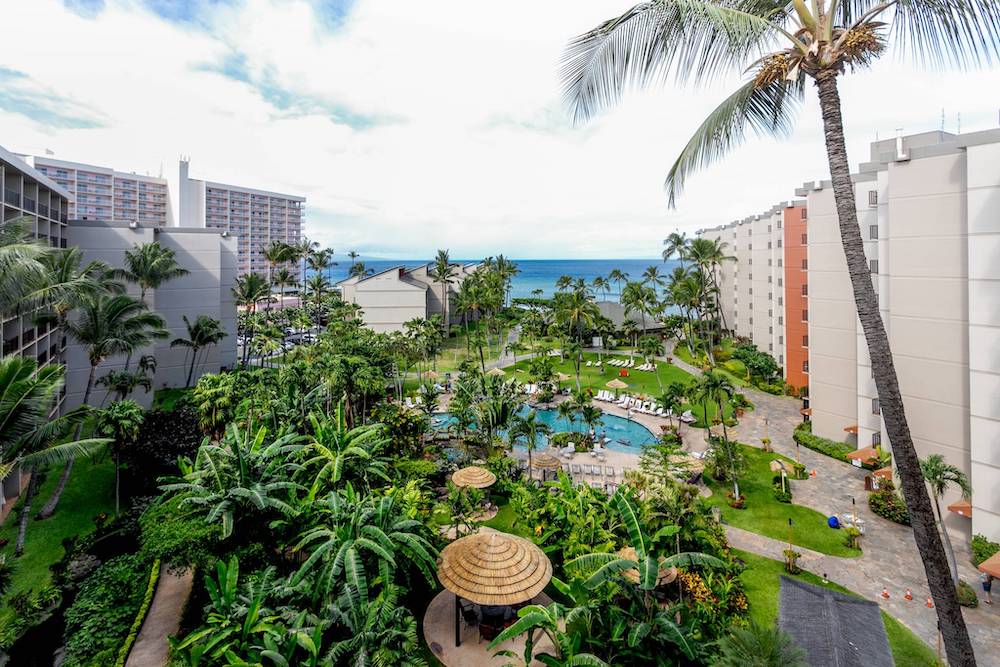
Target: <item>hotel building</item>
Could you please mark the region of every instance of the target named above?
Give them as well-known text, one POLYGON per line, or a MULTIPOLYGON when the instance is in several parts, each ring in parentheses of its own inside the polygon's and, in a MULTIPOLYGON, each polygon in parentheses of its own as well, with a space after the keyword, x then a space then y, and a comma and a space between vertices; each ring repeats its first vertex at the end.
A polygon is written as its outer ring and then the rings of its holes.
POLYGON ((301 240, 304 197, 189 178, 189 160, 180 160, 180 219, 183 226, 213 229, 238 237, 238 275, 254 272, 267 276, 269 266, 263 255, 265 249, 275 240, 295 244, 301 240))
POLYGON ((782 368, 785 381, 797 388, 808 387, 808 337, 805 320, 808 316, 805 252, 806 207, 803 201, 780 203, 762 213, 718 227, 699 231, 700 236, 723 243, 723 252, 732 259, 723 262, 718 271, 719 299, 724 327, 736 336, 749 339, 761 350, 770 353, 782 368))
MULTIPOLYGON (((1000 393, 1000 129, 961 135, 932 132, 872 143, 869 162, 861 164, 854 181, 860 227, 883 320, 888 333, 912 437, 920 458, 937 453, 969 475, 973 488, 971 507, 956 505, 946 523, 951 531, 967 538, 972 532, 1000 540, 1000 403, 996 400, 1000 393)), ((807 184, 796 193, 806 198, 809 212, 810 400, 814 433, 830 439, 855 441, 859 447, 878 445, 892 449, 886 436, 866 343, 856 313, 841 244, 832 187, 827 182, 807 184)), ((943 501, 947 506, 961 500, 954 489, 943 501)))
MULTIPOLYGON (((53 247, 67 247, 66 226, 70 204, 70 193, 40 171, 32 167, 16 155, 0 147, 0 189, 3 193, 0 208, 3 223, 30 216, 33 236, 53 247)), ((2 356, 16 355, 33 358, 42 366, 61 360, 65 350, 66 341, 58 329, 36 324, 33 320, 34 312, 13 316, 0 312, 0 327, 2 331, 2 356)), ((0 480, 0 508, 20 495, 25 478, 19 467, 0 480)), ((0 443, 1 451, 5 443, 0 443)))
MULTIPOLYGON (((376 332, 402 331, 406 322, 415 318, 425 318, 444 313, 444 285, 435 281, 430 274, 434 266, 429 264, 409 269, 401 265, 366 277, 352 276, 337 283, 344 301, 359 305, 365 325, 376 332)), ((448 286, 449 318, 454 325, 462 319, 454 306, 457 292, 462 282, 478 268, 479 264, 454 264, 455 274, 448 286)))
POLYGON ((112 168, 54 159, 50 157, 26 156, 26 160, 40 172, 46 175, 68 192, 70 201, 68 215, 70 220, 96 220, 120 222, 133 222, 149 226, 167 227, 175 224, 170 199, 167 179, 117 171, 112 168))

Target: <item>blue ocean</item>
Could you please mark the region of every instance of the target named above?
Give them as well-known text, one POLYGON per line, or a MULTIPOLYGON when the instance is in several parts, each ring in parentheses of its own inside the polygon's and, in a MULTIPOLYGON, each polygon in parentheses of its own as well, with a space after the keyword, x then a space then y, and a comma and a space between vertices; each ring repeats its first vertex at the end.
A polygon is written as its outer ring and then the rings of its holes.
MULTIPOLYGON (((589 283, 597 276, 607 278, 610 272, 616 268, 627 274, 630 280, 638 280, 648 267, 657 266, 662 274, 669 274, 678 263, 674 260, 663 262, 661 258, 645 259, 588 259, 514 260, 520 272, 512 281, 512 297, 530 297, 535 289, 542 290, 543 297, 554 294, 556 281, 565 274, 573 278, 582 278, 589 283)), ((431 260, 393 260, 360 258, 356 261, 364 263, 366 268, 379 272, 397 266, 415 267, 427 263, 431 260)), ((336 265, 324 273, 332 283, 347 277, 351 263, 338 256, 336 265)), ((612 284, 609 292, 594 294, 600 300, 618 301, 618 285, 612 284)), ((453 260, 460 263, 470 263, 479 260, 453 260)))

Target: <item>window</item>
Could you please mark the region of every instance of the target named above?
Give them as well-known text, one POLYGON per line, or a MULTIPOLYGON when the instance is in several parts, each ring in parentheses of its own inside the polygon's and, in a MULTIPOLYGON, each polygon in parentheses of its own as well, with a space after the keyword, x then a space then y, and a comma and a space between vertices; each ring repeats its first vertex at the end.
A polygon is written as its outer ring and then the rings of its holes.
POLYGON ((802 261, 801 266, 802 270, 808 270, 808 260, 804 258, 802 261))
POLYGON ((768 318, 773 317, 773 311, 772 309, 768 309, 768 318))
POLYGON ((768 284, 773 283, 773 276, 769 275, 768 276, 768 281, 766 282, 770 283, 768 284))
POLYGON ((880 414, 880 407, 878 398, 872 398, 872 414, 880 414))
POLYGON ((879 274, 879 265, 877 259, 869 259, 870 269, 871 274, 879 274))
POLYGON ((773 326, 769 326, 768 328, 768 332, 769 334, 773 334, 773 326))
POLYGON ((780 218, 777 222, 777 229, 782 229, 782 221, 780 218))
POLYGON ((768 346, 769 353, 773 351, 773 343, 769 343, 768 346))
POLYGON ((767 231, 768 233, 772 232, 772 227, 769 223, 767 226, 767 231))
POLYGON ((753 323, 753 316, 749 317, 749 324, 752 325, 753 323))
POLYGON ((778 267, 782 267, 783 265, 783 261, 780 257, 778 260, 778 267))
POLYGON ((807 310, 802 310, 802 321, 807 323, 808 319, 808 310, 806 309, 807 310))
POLYGON ((877 224, 873 225, 870 225, 869 236, 870 240, 876 240, 879 238, 878 233, 878 225, 877 224))
POLYGON ((748 265, 752 265, 752 258, 749 258, 748 261, 748 265))
POLYGON ((783 246, 783 243, 781 239, 780 238, 777 242, 777 247, 780 248, 783 246))
POLYGON ((768 301, 773 300, 773 293, 769 292, 768 295, 768 301))
POLYGON ((772 242, 770 241, 768 241, 767 246, 768 249, 772 249, 772 242))
POLYGON ((809 339, 808 335, 803 335, 802 338, 802 346, 804 347, 808 347, 809 345, 809 339))
POLYGON ((748 250, 752 250, 752 243, 748 242, 748 250))
POLYGON ((809 371, 809 364, 808 360, 804 360, 802 364, 802 371, 806 373, 810 372, 809 371))
POLYGON ((784 364, 784 362, 783 355, 779 355, 779 360, 778 358, 779 365, 783 366, 784 364))
POLYGON ((807 245, 808 234, 802 234, 801 237, 801 244, 803 245, 807 245))
POLYGON ((874 190, 870 190, 868 194, 868 204, 873 207, 878 205, 878 192, 874 190))
POLYGON ((802 296, 807 296, 808 294, 808 284, 803 284, 801 287, 801 292, 802 296))
POLYGON ((783 279, 779 277, 777 283, 780 288, 783 284, 783 279))
POLYGON ((778 318, 778 322, 779 326, 782 325, 783 325, 783 316, 779 316, 778 318))
POLYGON ((779 334, 778 341, 779 345, 783 345, 784 343, 783 336, 780 336, 779 334))
POLYGON ((780 296, 779 296, 777 301, 779 306, 782 306, 783 304, 783 298, 780 296))
POLYGON ((807 219, 807 209, 802 207, 801 212, 801 217, 802 221, 807 219))
POLYGON ((773 266, 773 260, 769 258, 768 261, 768 265, 769 267, 773 266))
POLYGON ((881 444, 881 432, 874 432, 872 436, 871 442, 873 447, 879 447, 881 444))

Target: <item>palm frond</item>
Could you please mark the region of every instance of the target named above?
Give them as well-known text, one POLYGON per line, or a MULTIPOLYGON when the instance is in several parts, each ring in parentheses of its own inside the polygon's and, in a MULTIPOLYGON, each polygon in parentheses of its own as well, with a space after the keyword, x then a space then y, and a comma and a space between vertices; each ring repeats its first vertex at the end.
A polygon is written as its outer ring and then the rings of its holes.
POLYGON ((758 87, 752 79, 728 97, 708 116, 682 150, 666 178, 665 187, 672 208, 686 180, 691 174, 716 162, 743 142, 748 128, 753 130, 760 136, 787 136, 791 130, 793 115, 802 101, 804 90, 804 76, 800 75, 795 81, 777 81, 758 87))
POLYGON ((1000 61, 1000 5, 994 0, 900 0, 894 6, 891 24, 896 42, 901 49, 910 51, 918 61, 926 66, 938 68, 952 66, 963 68, 972 66, 991 65, 1000 61))
POLYGON ((634 6, 623 14, 572 40, 564 53, 560 70, 564 91, 563 97, 575 121, 581 121, 614 104, 626 90, 661 82, 670 74, 681 81, 705 81, 723 73, 741 71, 746 63, 773 49, 779 38, 790 37, 781 26, 785 20, 785 8, 772 2, 729 0, 655 0, 634 6))

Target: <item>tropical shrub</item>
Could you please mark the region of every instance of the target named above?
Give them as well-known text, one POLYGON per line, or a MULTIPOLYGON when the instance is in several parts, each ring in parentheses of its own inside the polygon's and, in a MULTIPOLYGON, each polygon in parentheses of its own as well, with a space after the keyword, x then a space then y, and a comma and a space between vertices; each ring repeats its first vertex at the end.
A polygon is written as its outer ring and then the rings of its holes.
POLYGON ((978 534, 973 536, 971 543, 972 561, 976 567, 993 555, 1000 551, 1000 543, 994 542, 987 539, 984 535, 978 534))
POLYGON ((777 625, 767 626, 760 625, 753 620, 746 628, 735 627, 731 632, 717 643, 719 654, 712 667, 746 667, 750 665, 782 667, 807 667, 806 654, 788 634, 779 629, 777 625))
POLYGON ((959 604, 962 606, 972 608, 978 607, 978 597, 973 587, 964 580, 959 580, 956 591, 959 604))
POLYGON ((384 402, 377 405, 373 412, 374 421, 383 424, 389 441, 392 445, 393 451, 399 454, 415 455, 423 451, 423 439, 428 427, 428 419, 422 412, 408 409, 397 403, 384 402))
MULTIPOLYGON (((795 427, 793 438, 798 444, 841 461, 847 461, 846 456, 854 450, 853 446, 844 442, 838 442, 812 434, 812 422, 804 422, 795 427)), ((864 468, 872 469, 872 465, 865 463, 864 468)))
POLYGON ((218 548, 218 530, 198 514, 193 514, 182 507, 182 497, 161 497, 144 511, 139 521, 141 527, 140 550, 145 560, 160 560, 173 566, 180 567, 190 566, 202 569, 213 562, 218 548))
POLYGON ((68 667, 88 667, 94 664, 109 664, 113 663, 142 602, 147 587, 150 563, 142 558, 134 555, 123 555, 104 563, 82 583, 73 604, 67 609, 65 616, 65 629, 66 649, 64 665, 68 667))
POLYGON ((879 490, 870 493, 868 497, 869 508, 876 514, 899 524, 909 526, 910 519, 904 499, 897 493, 891 480, 884 480, 879 490))

